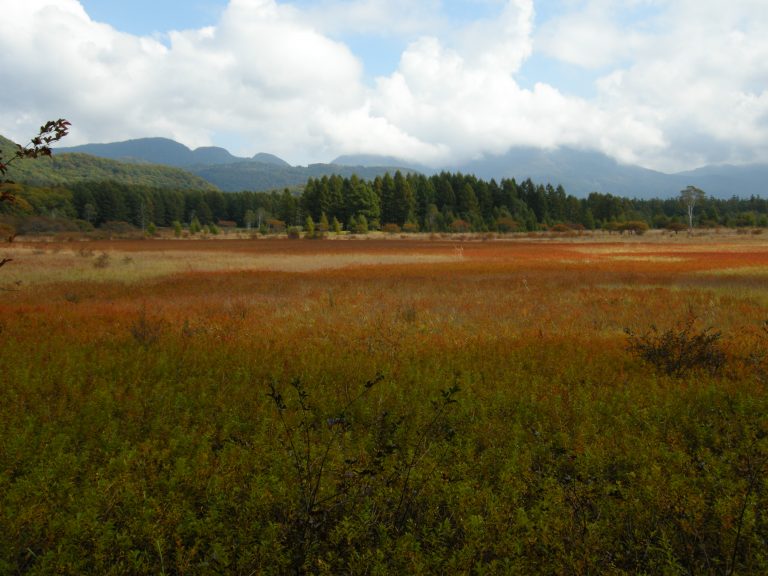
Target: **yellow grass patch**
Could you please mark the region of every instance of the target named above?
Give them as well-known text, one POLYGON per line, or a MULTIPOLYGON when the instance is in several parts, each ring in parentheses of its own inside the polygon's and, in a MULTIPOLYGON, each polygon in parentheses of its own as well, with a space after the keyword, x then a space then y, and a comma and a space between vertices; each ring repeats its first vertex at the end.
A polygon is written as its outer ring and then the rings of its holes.
POLYGON ((660 263, 673 262, 681 262, 686 260, 686 258, 673 256, 612 256, 610 260, 636 262, 656 262, 660 263))
POLYGON ((701 271, 704 274, 722 276, 768 276, 768 266, 762 265, 757 265, 755 266, 749 266, 730 268, 725 268, 718 270, 701 271))
POLYGON ((3 270, 0 286, 66 282, 70 281, 87 282, 113 281, 131 283, 180 273, 242 271, 305 272, 339 269, 357 266, 366 266, 422 264, 453 261, 457 258, 451 253, 442 254, 370 253, 283 254, 275 253, 231 253, 207 251, 177 250, 142 252, 115 250, 100 251, 92 250, 86 244, 76 250, 68 250, 21 247, 12 247, 2 250, 2 257, 13 259, 3 270))
POLYGON ((634 243, 626 242, 618 242, 614 244, 605 244, 591 245, 586 243, 573 248, 577 252, 594 255, 630 255, 648 253, 656 253, 662 250, 669 253, 679 253, 683 254, 692 252, 733 253, 750 252, 756 250, 768 250, 768 243, 764 240, 756 241, 749 237, 735 237, 726 241, 716 238, 696 239, 682 241, 678 241, 674 238, 667 238, 665 243, 657 242, 634 243))

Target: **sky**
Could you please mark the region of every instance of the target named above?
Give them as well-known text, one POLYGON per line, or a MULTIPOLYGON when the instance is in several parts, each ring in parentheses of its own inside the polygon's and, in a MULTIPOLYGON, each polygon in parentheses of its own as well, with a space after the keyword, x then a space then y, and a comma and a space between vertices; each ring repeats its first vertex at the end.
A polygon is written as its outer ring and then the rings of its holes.
POLYGON ((0 134, 25 143, 47 119, 66 118, 73 126, 62 146, 163 135, 191 147, 216 145, 243 157, 267 151, 293 164, 327 162, 342 154, 377 154, 394 156, 438 168, 523 146, 549 149, 566 147, 603 152, 621 162, 669 172, 711 164, 768 163, 768 8, 765 0, 130 0, 0 0, 0 134))

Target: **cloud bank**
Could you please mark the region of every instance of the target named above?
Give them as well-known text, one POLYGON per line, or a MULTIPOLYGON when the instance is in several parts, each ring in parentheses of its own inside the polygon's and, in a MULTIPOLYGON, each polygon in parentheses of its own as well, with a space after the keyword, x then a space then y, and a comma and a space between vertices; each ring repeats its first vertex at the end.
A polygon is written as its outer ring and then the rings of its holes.
POLYGON ((435 166, 505 151, 512 146, 571 147, 600 150, 620 160, 669 171, 719 162, 768 162, 768 16, 760 0, 569 0, 541 3, 530 0, 453 0, 454 7, 476 3, 480 17, 470 20, 452 17, 448 1, 329 0, 311 3, 270 0, 231 0, 216 25, 203 29, 169 31, 166 38, 137 37, 92 20, 77 0, 0 0, 0 133, 23 141, 45 120, 64 116, 74 124, 68 145, 149 136, 169 136, 192 147, 215 144, 245 155, 267 150, 295 163, 326 161, 341 153, 369 153, 399 156, 435 166), (403 45, 396 71, 366 82, 364 60, 345 40, 352 34, 393 37, 403 45), (536 82, 534 61, 555 64, 589 81, 594 93, 577 97, 564 81, 536 82))

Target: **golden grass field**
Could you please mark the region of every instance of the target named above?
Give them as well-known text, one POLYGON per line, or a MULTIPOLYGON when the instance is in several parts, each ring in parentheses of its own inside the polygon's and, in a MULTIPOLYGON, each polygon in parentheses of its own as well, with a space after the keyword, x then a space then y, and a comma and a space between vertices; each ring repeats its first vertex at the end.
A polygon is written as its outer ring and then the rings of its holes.
POLYGON ((385 238, 330 240, 245 239, 19 242, 1 247, 0 258, 12 258, 0 271, 0 362, 4 383, 0 429, 0 573, 463 574, 758 574, 768 567, 768 495, 763 477, 768 473, 768 331, 768 240, 759 235, 710 235, 698 237, 675 236, 552 238, 385 238), (716 343, 725 360, 716 371, 703 364, 676 375, 666 374, 630 351, 627 333, 678 332, 687 324, 697 333, 722 333, 716 343), (321 424, 354 396, 353 390, 375 381, 343 433, 321 424), (304 412, 291 390, 302 381, 312 406, 304 412), (387 429, 394 447, 383 457, 373 450, 387 429), (287 401, 282 412, 268 396, 271 384, 287 401), (376 461, 380 475, 364 475, 353 467, 376 461), (398 414, 399 427, 384 424, 398 414))

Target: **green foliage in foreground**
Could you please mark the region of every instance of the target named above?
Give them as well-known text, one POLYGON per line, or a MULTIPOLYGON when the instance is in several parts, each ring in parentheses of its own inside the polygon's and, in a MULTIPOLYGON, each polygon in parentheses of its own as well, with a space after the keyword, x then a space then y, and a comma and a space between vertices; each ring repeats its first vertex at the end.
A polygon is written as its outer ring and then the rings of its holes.
POLYGON ((231 331, 159 321, 144 311, 132 321, 109 321, 110 332, 97 342, 79 337, 60 319, 28 315, 0 350, 4 386, 0 419, 0 574, 61 574, 765 574, 768 570, 768 493, 765 482, 768 453, 768 398, 761 372, 713 377, 695 372, 685 380, 661 375, 635 360, 623 347, 554 338, 477 337, 420 349, 401 347, 367 324, 342 347, 339 334, 308 332, 303 345, 283 344, 263 334, 233 341, 231 331))

